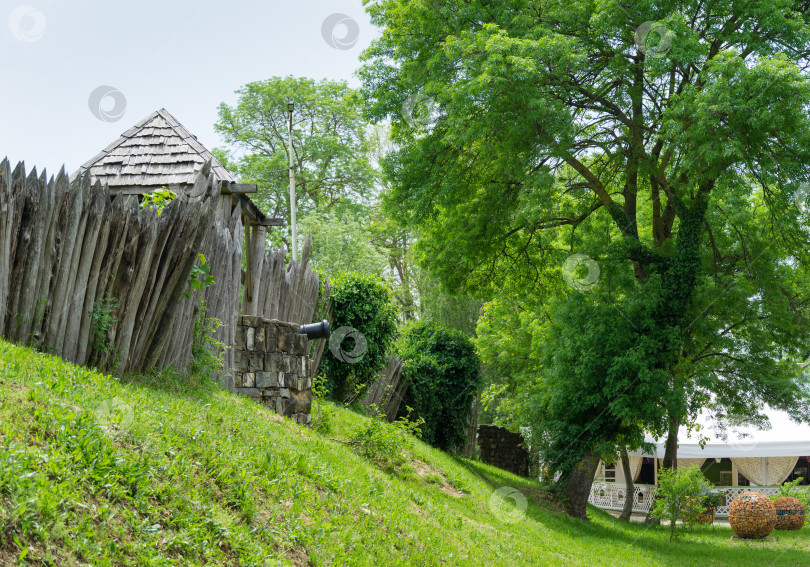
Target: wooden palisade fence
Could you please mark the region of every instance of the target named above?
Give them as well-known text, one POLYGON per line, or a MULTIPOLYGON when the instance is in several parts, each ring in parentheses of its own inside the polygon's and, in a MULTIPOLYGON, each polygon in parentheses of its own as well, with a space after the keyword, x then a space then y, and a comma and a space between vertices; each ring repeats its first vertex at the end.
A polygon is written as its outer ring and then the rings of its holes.
MULTIPOLYGON (((248 257, 249 269, 248 274, 253 274, 245 282, 242 307, 242 314, 256 316, 299 324, 312 323, 319 294, 319 275, 309 267, 309 256, 311 248, 311 238, 307 237, 301 255, 300 263, 286 262, 286 247, 282 247, 265 252, 265 237, 263 228, 250 239, 248 257)), ((324 291, 328 296, 328 283, 324 291)))
MULTIPOLYGON (((214 284, 202 290, 191 290, 189 299, 183 302, 175 322, 166 364, 182 369, 191 358, 191 351, 194 338, 194 330, 200 307, 199 299, 203 299, 205 310, 205 317, 218 319, 222 324, 215 332, 214 338, 229 347, 235 343, 235 321, 239 313, 239 305, 241 286, 242 258, 242 220, 240 208, 236 208, 226 219, 219 210, 210 228, 206 233, 200 247, 200 252, 205 256, 214 284)), ((232 376, 228 371, 234 367, 234 353, 232 348, 227 348, 223 353, 224 380, 221 385, 227 389, 233 389, 232 376)))
POLYGON ((369 409, 373 404, 379 413, 384 414, 389 422, 393 422, 396 418, 402 401, 408 387, 408 383, 402 380, 403 360, 390 356, 386 367, 380 372, 375 382, 371 384, 361 404, 369 409))
POLYGON ((177 198, 160 213, 139 209, 134 198, 111 200, 107 187, 90 183, 90 177, 80 176, 70 184, 64 170, 51 180, 33 170, 27 176, 22 162, 12 172, 7 159, 0 163, 0 335, 23 344, 34 346, 78 364, 92 363, 120 373, 166 367, 186 355, 188 346, 173 323, 182 310, 191 270, 214 215, 213 205, 220 187, 209 179, 210 163, 203 167, 190 194, 200 196, 194 199, 177 198), (94 307, 114 298, 105 340, 93 341, 99 322, 92 317, 94 307))

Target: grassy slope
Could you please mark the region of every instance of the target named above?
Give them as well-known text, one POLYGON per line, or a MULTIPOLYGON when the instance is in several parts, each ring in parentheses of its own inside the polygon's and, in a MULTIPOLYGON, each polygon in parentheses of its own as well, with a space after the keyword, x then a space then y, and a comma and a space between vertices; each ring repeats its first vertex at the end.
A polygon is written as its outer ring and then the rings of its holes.
POLYGON ((668 542, 666 529, 624 524, 593 508, 589 525, 570 519, 542 504, 537 484, 481 464, 454 458, 418 442, 408 451, 414 468, 396 476, 383 471, 334 438, 343 439, 368 419, 339 409, 329 438, 289 423, 251 401, 204 386, 191 386, 172 378, 138 377, 124 383, 0 341, 0 564, 109 565, 169 565, 174 564, 259 565, 291 564, 338 565, 789 565, 810 565, 808 527, 797 533, 780 533, 765 543, 732 542, 728 528, 700 529, 677 542, 668 542), (522 490, 530 502, 523 520, 505 524, 488 504, 493 489, 506 485, 522 490), (123 409, 121 423, 107 425, 99 407, 110 398, 123 409))

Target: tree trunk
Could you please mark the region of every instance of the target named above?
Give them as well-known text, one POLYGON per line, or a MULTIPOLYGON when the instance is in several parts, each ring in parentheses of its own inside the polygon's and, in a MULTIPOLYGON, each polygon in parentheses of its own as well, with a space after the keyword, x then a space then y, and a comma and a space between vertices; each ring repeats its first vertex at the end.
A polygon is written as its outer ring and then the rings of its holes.
MULTIPOLYGON (((662 465, 660 470, 667 469, 677 470, 677 442, 679 427, 679 417, 670 418, 670 424, 667 438, 665 446, 665 453, 662 465)), ((659 520, 651 517, 654 506, 654 501, 645 519, 645 523, 660 523, 659 520)))
POLYGON ((570 506, 569 514, 573 517, 587 521, 586 507, 594 478, 600 459, 599 455, 589 450, 582 459, 580 463, 569 479, 565 487, 564 492, 568 498, 570 506))
POLYGON ((619 519, 626 521, 630 521, 633 508, 634 498, 634 484, 630 467, 630 460, 628 455, 626 446, 622 446, 620 450, 621 452, 621 461, 624 474, 626 487, 625 496, 625 500, 623 509, 619 519))

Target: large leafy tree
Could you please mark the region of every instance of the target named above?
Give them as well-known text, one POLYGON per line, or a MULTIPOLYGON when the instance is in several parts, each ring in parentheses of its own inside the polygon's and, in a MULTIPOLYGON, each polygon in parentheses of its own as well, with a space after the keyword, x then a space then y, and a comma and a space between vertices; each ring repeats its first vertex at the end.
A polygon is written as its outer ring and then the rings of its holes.
POLYGON ((227 143, 227 148, 216 152, 237 174, 242 181, 257 184, 260 190, 254 198, 267 215, 289 219, 289 185, 288 102, 294 103, 292 131, 296 195, 299 218, 316 211, 323 213, 335 209, 352 209, 353 205, 368 201, 373 194, 378 175, 375 165, 375 140, 367 122, 363 119, 355 92, 344 82, 288 77, 274 77, 266 80, 250 83, 237 90, 238 100, 235 105, 221 104, 216 129, 227 143))
POLYGON ((369 116, 390 119, 399 148, 385 164, 393 185, 388 201, 402 220, 420 231, 419 245, 433 272, 449 286, 492 297, 505 294, 513 307, 524 303, 536 316, 550 319, 544 336, 559 347, 557 356, 541 348, 533 366, 535 417, 543 423, 546 446, 572 501, 574 514, 582 517, 597 450, 614 440, 636 439, 643 428, 668 434, 667 467, 673 462, 678 427, 702 406, 751 415, 765 401, 800 415, 806 409, 790 358, 808 352, 807 220, 794 205, 810 175, 810 86, 807 72, 810 38, 808 3, 793 0, 622 2, 516 0, 506 3, 453 0, 441 3, 383 0, 369 6, 373 22, 384 30, 366 53, 362 77, 369 116), (588 293, 566 293, 559 268, 573 251, 594 259, 603 276, 576 273, 568 279, 588 293), (411 103, 416 95, 435 104, 432 120, 413 120, 411 103), (572 444, 572 423, 581 425, 572 444))

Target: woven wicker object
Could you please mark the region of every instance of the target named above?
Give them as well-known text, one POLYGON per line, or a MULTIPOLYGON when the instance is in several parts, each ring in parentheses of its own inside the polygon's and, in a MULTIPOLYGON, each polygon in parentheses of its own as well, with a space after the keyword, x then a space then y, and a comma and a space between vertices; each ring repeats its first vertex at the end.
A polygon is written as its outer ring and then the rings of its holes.
POLYGON ((798 499, 791 497, 782 497, 774 502, 777 516, 776 530, 798 530, 802 528, 804 524, 806 515, 804 506, 798 499))
POLYGON ((745 492, 733 501, 729 507, 728 520, 731 527, 737 536, 741 538, 762 538, 768 536, 775 527, 777 518, 775 505, 765 496, 756 492, 745 492))
POLYGON ((714 508, 709 508, 703 513, 697 515, 696 518, 697 523, 703 525, 709 525, 713 523, 716 516, 716 512, 714 508))

